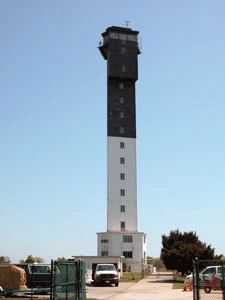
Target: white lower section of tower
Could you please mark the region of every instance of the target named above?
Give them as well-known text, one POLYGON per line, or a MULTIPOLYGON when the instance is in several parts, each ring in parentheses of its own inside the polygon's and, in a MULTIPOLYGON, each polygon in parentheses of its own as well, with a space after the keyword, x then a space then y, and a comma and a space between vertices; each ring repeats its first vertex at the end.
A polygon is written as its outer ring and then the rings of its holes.
POLYGON ((113 137, 109 136, 107 138, 107 232, 103 232, 97 233, 98 237, 98 256, 124 256, 128 266, 128 270, 141 272, 147 261, 146 247, 147 248, 146 234, 142 232, 138 232, 137 211, 137 177, 136 154, 136 138, 113 137))
POLYGON ((129 232, 127 231, 137 232, 138 229, 137 224, 137 178, 136 155, 136 138, 125 138, 108 136, 107 139, 107 231, 122 231, 129 232), (123 222, 124 227, 120 227, 123 222), (124 145, 124 149, 120 147, 124 145))

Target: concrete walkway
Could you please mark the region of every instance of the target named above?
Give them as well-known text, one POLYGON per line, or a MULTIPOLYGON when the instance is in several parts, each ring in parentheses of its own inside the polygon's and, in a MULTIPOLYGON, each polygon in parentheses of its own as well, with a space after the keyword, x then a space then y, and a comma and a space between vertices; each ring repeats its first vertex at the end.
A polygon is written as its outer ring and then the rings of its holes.
POLYGON ((132 286, 124 293, 111 298, 113 300, 145 300, 167 300, 171 299, 182 300, 186 299, 187 300, 192 300, 194 295, 190 292, 183 292, 182 290, 172 289, 173 285, 173 273, 161 273, 157 274, 151 275, 145 279, 141 280, 136 284, 132 286))
MULTIPOLYGON (((105 299, 116 300, 168 300, 172 299, 177 300, 193 300, 193 293, 189 291, 187 292, 181 291, 183 290, 172 289, 173 283, 173 273, 158 273, 149 276, 145 279, 142 280, 137 283, 130 284, 126 286, 126 288, 121 290, 117 290, 113 289, 111 294, 107 293, 104 294, 104 287, 101 294, 97 293, 98 295, 87 294, 87 298, 105 299)), ((123 283, 120 284, 122 287, 123 283)))

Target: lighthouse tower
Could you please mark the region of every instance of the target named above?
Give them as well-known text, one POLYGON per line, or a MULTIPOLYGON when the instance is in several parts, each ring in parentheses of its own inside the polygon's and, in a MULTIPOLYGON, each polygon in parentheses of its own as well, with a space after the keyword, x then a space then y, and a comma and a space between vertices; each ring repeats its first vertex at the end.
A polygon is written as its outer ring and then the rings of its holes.
POLYGON ((137 206, 137 171, 136 148, 136 119, 135 96, 135 83, 138 78, 138 56, 140 52, 138 45, 137 37, 139 32, 128 28, 112 26, 108 28, 102 33, 103 39, 103 44, 98 47, 104 59, 107 60, 107 167, 107 232, 103 232, 97 233, 98 239, 98 256, 124 256, 127 262, 130 271, 141 271, 143 264, 146 264, 146 234, 138 231, 137 206))

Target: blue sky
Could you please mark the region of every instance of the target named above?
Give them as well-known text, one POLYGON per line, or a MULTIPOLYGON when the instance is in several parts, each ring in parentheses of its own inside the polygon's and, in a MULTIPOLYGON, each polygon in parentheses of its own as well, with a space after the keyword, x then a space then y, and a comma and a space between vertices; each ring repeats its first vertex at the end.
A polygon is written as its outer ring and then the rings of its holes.
POLYGON ((43 257, 46 262, 62 256, 69 258, 73 255, 97 255, 97 232, 106 231, 106 83, 106 63, 97 48, 102 33, 109 26, 123 26, 125 20, 131 20, 130 28, 140 31, 144 51, 139 57, 139 79, 136 85, 137 116, 138 200, 139 231, 148 233, 148 256, 157 257, 161 254, 161 234, 169 234, 170 230, 195 231, 202 241, 211 244, 217 254, 225 254, 224 222, 225 200, 225 158, 224 119, 225 105, 225 57, 224 52, 225 4, 224 0, 156 0, 145 1, 123 0, 118 1, 32 0, 0 0, 1 27, 0 92, 0 234, 1 238, 0 255, 9 256, 14 263, 30 255, 43 257))

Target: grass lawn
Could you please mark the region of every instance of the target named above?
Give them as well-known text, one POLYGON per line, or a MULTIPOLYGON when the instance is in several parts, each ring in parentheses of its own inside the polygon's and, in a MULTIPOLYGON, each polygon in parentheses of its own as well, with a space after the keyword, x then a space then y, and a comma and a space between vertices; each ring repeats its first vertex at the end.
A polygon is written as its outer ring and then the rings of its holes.
POLYGON ((184 287, 184 281, 185 277, 184 276, 174 275, 174 278, 173 289, 183 289, 184 287))
MULTIPOLYGON (((121 279, 120 278, 120 282, 137 282, 141 280, 142 278, 142 273, 138 272, 123 272, 123 275, 121 279)), ((145 277, 149 275, 150 274, 145 274, 145 277)))

